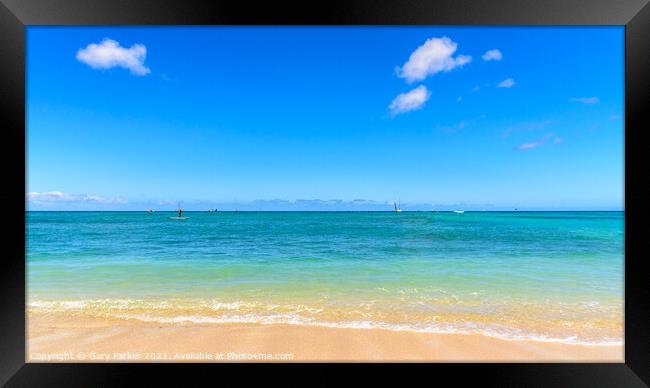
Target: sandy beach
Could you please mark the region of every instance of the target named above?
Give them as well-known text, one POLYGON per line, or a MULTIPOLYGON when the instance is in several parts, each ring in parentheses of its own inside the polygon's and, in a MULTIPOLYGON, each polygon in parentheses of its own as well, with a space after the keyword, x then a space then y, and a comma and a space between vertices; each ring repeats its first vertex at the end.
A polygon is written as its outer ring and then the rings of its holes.
POLYGON ((126 320, 92 318, 59 313, 38 314, 30 313, 28 317, 28 341, 25 359, 30 362, 269 362, 395 361, 488 362, 623 362, 623 346, 611 345, 579 345, 533 341, 505 340, 481 335, 424 333, 375 329, 355 329, 294 325, 230 324, 164 324, 126 320))

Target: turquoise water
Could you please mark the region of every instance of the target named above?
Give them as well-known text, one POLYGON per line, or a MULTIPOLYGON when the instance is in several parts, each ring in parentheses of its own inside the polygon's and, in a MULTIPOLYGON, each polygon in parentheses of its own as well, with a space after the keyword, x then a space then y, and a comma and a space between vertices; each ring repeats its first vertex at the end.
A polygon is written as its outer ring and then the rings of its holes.
POLYGON ((29 308, 35 311, 65 310, 81 314, 182 324, 240 322, 307 324, 347 327, 377 327, 389 329, 441 332, 473 332, 509 338, 528 338, 552 341, 599 343, 621 343, 623 335, 624 212, 468 212, 461 214, 442 212, 188 212, 189 220, 170 220, 173 213, 117 212, 27 212, 27 256, 29 308))

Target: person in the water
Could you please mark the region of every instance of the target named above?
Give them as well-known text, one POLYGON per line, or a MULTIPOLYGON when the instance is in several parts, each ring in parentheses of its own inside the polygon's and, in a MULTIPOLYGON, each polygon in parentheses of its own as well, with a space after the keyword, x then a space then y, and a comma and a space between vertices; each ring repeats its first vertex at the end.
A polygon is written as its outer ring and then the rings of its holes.
POLYGON ((179 206, 178 211, 178 218, 181 218, 182 214, 182 210, 179 206))

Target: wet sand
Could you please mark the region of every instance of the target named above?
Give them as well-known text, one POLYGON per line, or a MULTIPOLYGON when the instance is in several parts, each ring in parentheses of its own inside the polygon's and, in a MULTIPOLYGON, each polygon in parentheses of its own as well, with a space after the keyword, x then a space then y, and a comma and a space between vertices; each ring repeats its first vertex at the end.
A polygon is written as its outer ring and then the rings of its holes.
POLYGON ((104 319, 58 313, 37 314, 29 313, 28 318, 28 338, 26 361, 31 362, 259 362, 295 362, 378 361, 501 362, 623 362, 623 345, 580 345, 534 341, 507 340, 480 335, 423 333, 377 329, 352 329, 297 325, 227 324, 164 324, 131 320, 104 319))

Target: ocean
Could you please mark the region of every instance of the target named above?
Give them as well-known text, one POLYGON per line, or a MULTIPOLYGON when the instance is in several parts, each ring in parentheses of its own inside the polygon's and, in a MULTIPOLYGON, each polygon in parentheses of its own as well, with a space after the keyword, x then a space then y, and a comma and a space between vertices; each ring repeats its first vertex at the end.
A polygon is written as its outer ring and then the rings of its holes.
POLYGON ((172 220, 173 212, 31 212, 26 213, 27 309, 33 312, 67 311, 71 314, 183 325, 241 323, 314 325, 448 333, 475 333, 503 338, 590 344, 619 344, 623 342, 624 212, 378 212, 185 212, 188 220, 172 220))

